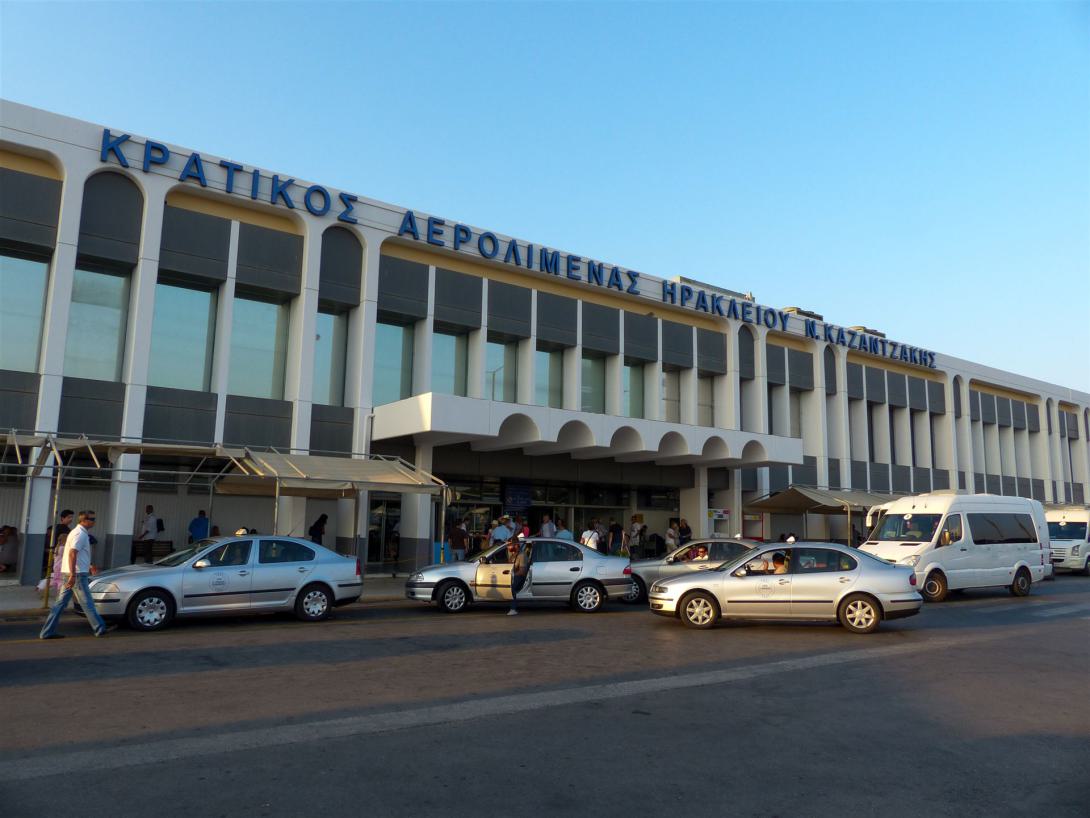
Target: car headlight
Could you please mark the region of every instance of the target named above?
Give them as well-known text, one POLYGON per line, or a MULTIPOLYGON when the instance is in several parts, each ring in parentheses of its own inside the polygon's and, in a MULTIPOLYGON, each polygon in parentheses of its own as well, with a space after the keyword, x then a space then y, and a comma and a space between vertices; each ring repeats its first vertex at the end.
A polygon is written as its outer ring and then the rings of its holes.
POLYGON ((920 555, 913 555, 901 559, 898 564, 913 567, 917 565, 920 559, 920 555))
POLYGON ((97 593, 106 594, 119 592, 118 586, 113 583, 100 583, 95 585, 92 585, 90 589, 92 593, 97 593))
POLYGON ((412 582, 422 581, 424 578, 422 572, 418 572, 413 574, 409 577, 409 581, 412 582))
POLYGON ((1078 555, 1080 552, 1080 544, 1074 544, 1071 549, 1070 554, 1074 556, 1078 555))
POLYGON ((668 594, 668 586, 661 584, 657 584, 652 586, 651 593, 659 595, 664 595, 668 594))

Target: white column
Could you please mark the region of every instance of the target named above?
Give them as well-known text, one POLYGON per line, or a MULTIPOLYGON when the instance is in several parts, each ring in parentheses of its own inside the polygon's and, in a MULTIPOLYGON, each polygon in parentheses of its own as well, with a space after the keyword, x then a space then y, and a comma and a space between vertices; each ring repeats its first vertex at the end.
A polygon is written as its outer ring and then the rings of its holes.
POLYGON ((320 276, 322 232, 320 228, 308 220, 305 224, 303 262, 300 295, 291 303, 287 355, 285 371, 285 389, 284 398, 293 404, 291 436, 291 450, 302 454, 309 450, 313 391, 313 371, 316 341, 316 321, 320 276))
POLYGON ((624 342, 624 310, 618 310, 618 354, 607 356, 605 362, 605 413, 616 416, 625 415, 627 407, 622 407, 623 388, 624 342))
MULTIPOLYGON (((716 396, 716 424, 724 428, 741 431, 741 383, 739 375, 737 326, 732 322, 728 322, 725 329, 727 372, 722 378, 723 384, 717 377, 716 396), (723 398, 720 410, 720 398, 722 394, 723 398)), ((741 529, 741 516, 736 520, 732 518, 731 525, 735 533, 741 529)))
POLYGON ((234 293, 236 281, 240 225, 238 221, 232 220, 230 227, 230 233, 227 272, 227 279, 219 288, 217 300, 217 312, 211 376, 211 388, 217 397, 217 407, 214 436, 215 441, 223 443, 226 413, 226 399, 228 392, 230 358, 232 337, 234 293))
MULTIPOLYGON (((645 364, 643 369, 644 385, 644 415, 647 420, 661 420, 665 417, 664 412, 664 398, 662 386, 663 373, 662 360, 662 324, 661 319, 656 319, 656 360, 645 364)), ((648 445, 653 445, 648 441, 648 445)))
MULTIPOLYGON (((401 494, 401 503, 399 571, 407 571, 432 562, 432 544, 435 533, 432 524, 432 501, 430 495, 420 494, 401 494)), ((414 465, 418 468, 431 472, 433 448, 430 444, 416 445, 414 465)))
MULTIPOLYGON (((839 475, 841 487, 851 487, 852 432, 847 381, 847 350, 834 344, 833 348, 836 382, 836 392, 827 402, 828 412, 830 459, 835 458, 839 459, 839 475)), ((824 369, 824 350, 822 356, 822 369, 824 369)))
POLYGON ((435 266, 430 264, 428 275, 427 312, 426 318, 417 321, 414 325, 414 333, 412 394, 417 395, 431 392, 433 320, 435 289, 435 266))
MULTIPOLYGON (((473 398, 481 398, 490 397, 486 381, 486 347, 488 327, 488 279, 482 279, 481 321, 480 329, 472 331, 468 335, 467 362, 467 396, 473 398)), ((536 310, 536 293, 533 302, 536 310)), ((536 335, 536 320, 533 328, 536 335)))
POLYGON ((694 533, 694 538, 701 538, 709 536, 710 532, 708 517, 708 487, 707 466, 693 466, 693 487, 682 489, 680 493, 680 516, 687 520, 694 533))
MULTIPOLYGON (((692 334, 692 366, 679 372, 679 418, 681 423, 692 425, 698 425, 698 392, 699 394, 697 359, 697 344, 695 330, 692 334)), ((689 525, 695 525, 692 520, 689 525)))
POLYGON ((563 349, 563 408, 569 410, 580 411, 582 407, 581 382, 582 360, 582 300, 576 300, 576 324, 577 342, 576 346, 563 349))
POLYGON ((536 362, 537 290, 531 290, 531 334, 529 338, 521 339, 518 343, 518 355, 516 389, 516 402, 525 405, 534 405, 536 378, 535 370, 536 362))
POLYGON ((814 456, 816 460, 816 481, 819 486, 828 486, 829 442, 827 432, 828 419, 827 415, 826 384, 823 350, 824 344, 816 343, 809 346, 812 359, 813 373, 813 390, 801 392, 800 403, 801 425, 804 455, 814 456))

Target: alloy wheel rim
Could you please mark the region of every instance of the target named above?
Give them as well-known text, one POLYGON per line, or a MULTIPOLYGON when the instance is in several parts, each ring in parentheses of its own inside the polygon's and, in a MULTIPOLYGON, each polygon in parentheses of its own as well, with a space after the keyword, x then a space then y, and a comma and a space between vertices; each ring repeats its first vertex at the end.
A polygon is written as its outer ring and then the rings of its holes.
POLYGON ((328 602, 325 594, 320 591, 311 591, 304 599, 303 607, 305 612, 311 616, 317 616, 323 614, 327 608, 328 602))
POLYGON ((160 624, 166 616, 166 604, 161 598, 155 597, 150 597, 141 601, 136 610, 136 617, 139 623, 145 626, 154 626, 160 624))
POLYGON ((699 597, 689 601, 686 606, 686 615, 690 622, 701 625, 708 624, 711 620, 713 614, 711 605, 704 599, 699 597))
POLYGON ((444 595, 444 603, 449 610, 459 610, 465 603, 465 594, 463 590, 457 586, 453 586, 446 591, 444 595))
POLYGON ((875 617, 873 609, 871 605, 862 601, 855 601, 850 603, 847 609, 847 617, 849 621, 854 627, 861 628, 869 627, 873 622, 875 617))
POLYGON ((591 586, 581 588, 577 596, 577 601, 580 607, 589 610, 597 607, 599 600, 599 594, 597 590, 591 586))
POLYGON ((625 595, 624 600, 628 602, 636 601, 640 597, 639 587, 636 581, 633 581, 630 588, 629 592, 625 595))
POLYGON ((935 580, 929 579, 925 584, 925 591, 930 596, 935 596, 939 593, 940 584, 935 580))

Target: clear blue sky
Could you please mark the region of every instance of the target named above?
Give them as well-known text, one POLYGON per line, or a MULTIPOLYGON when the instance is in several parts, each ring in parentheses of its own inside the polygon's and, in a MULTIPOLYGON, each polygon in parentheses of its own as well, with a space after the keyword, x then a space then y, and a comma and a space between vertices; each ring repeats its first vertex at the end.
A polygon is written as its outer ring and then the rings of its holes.
POLYGON ((1090 391, 1090 6, 1086 3, 980 3, 510 4, 13 4, 0 5, 0 94, 9 98, 667 277, 680 273, 743 292, 751 289, 762 303, 810 307, 837 324, 866 323, 898 340, 1090 391))

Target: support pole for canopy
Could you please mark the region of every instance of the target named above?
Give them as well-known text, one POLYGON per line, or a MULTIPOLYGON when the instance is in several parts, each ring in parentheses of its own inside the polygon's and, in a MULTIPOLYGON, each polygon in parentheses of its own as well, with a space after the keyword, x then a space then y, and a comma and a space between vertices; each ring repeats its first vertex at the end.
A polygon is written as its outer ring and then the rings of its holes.
POLYGON ((852 525, 851 505, 846 502, 845 506, 847 514, 847 538, 849 547, 855 547, 852 525))
POLYGON ((352 554, 360 558, 359 549, 359 490, 353 486, 353 537, 352 554))
POLYGON ((278 475, 275 479, 274 508, 273 533, 274 536, 278 535, 278 522, 279 510, 280 488, 280 483, 278 475))
POLYGON ((440 493, 440 504, 441 512, 439 524, 440 529, 439 533, 440 551, 440 565, 445 563, 446 520, 446 487, 440 493))
POLYGON ((45 582, 42 601, 42 608, 49 608, 49 597, 52 578, 56 547, 57 533, 57 518, 62 468, 59 453, 53 445, 55 468, 55 480, 52 492, 52 514, 50 530, 50 542, 46 567, 45 582))

